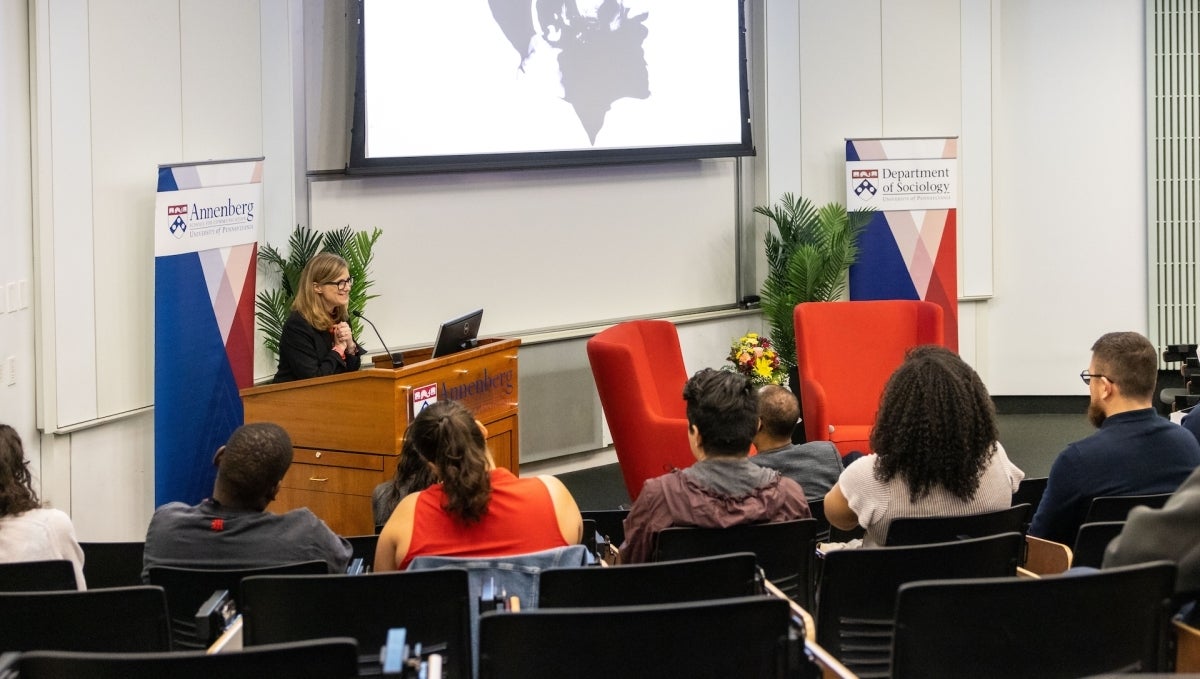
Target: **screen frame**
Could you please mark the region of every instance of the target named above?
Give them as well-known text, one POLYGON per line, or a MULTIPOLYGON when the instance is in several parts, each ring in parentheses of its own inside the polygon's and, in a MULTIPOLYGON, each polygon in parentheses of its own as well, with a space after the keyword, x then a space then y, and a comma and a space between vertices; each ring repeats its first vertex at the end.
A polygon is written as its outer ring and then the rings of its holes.
POLYGON ((480 308, 456 318, 443 322, 439 327, 432 351, 431 358, 441 358, 476 347, 484 309, 480 308))
POLYGON ((647 163, 752 156, 756 155, 752 134, 749 85, 749 71, 746 0, 736 0, 738 7, 738 60, 741 140, 737 143, 648 147, 639 147, 451 155, 396 157, 366 157, 365 54, 364 41, 363 0, 355 0, 347 13, 352 29, 355 70, 349 153, 345 171, 349 175, 427 174, 432 173, 589 166, 596 165, 647 163))

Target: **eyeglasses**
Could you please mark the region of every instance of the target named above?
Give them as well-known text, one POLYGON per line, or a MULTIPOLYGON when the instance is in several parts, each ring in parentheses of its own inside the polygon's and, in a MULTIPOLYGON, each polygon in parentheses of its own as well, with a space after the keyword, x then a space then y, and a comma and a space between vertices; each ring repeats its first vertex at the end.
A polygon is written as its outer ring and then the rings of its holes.
POLYGON ((1080 377, 1085 385, 1089 385, 1092 378, 1102 378, 1107 380, 1114 385, 1116 382, 1106 375, 1089 373, 1087 369, 1085 369, 1080 373, 1080 377))
POLYGON ((353 278, 347 278, 335 281, 329 281, 322 284, 325 285, 335 285, 339 291, 346 291, 353 285, 353 278))

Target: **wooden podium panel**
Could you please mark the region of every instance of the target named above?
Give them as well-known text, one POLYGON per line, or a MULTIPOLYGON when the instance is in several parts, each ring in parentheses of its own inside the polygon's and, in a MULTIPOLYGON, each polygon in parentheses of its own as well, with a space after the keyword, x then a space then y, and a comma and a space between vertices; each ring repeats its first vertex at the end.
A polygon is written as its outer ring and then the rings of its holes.
POLYGON ((287 430, 294 444, 294 459, 269 510, 279 512, 307 506, 340 535, 366 535, 375 532, 370 499, 375 485, 394 477, 405 429, 421 404, 435 400, 460 400, 488 429, 488 444, 497 465, 519 474, 518 377, 518 339, 485 339, 475 348, 433 360, 429 348, 404 352, 405 366, 391 369, 388 355, 373 358, 375 367, 343 374, 249 388, 241 391, 246 422, 274 421, 287 430))

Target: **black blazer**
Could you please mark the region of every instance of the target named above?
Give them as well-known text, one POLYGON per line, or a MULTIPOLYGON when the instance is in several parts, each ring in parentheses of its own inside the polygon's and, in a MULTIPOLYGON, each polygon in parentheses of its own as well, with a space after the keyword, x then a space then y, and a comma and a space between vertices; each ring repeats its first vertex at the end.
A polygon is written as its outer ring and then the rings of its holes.
POLYGON ((330 332, 317 330, 298 311, 292 311, 281 333, 279 352, 279 366, 273 382, 277 383, 328 375, 358 370, 361 364, 360 355, 363 349, 359 346, 356 354, 347 354, 345 360, 333 350, 333 338, 330 332))

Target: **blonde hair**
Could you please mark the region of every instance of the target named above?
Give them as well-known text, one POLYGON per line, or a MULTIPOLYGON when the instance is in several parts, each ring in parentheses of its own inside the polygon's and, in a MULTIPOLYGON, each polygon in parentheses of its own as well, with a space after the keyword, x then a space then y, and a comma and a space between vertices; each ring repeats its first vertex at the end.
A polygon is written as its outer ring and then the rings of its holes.
POLYGON ((301 314, 309 324, 318 330, 328 330, 333 324, 347 321, 349 316, 347 305, 339 305, 331 316, 322 297, 318 294, 317 289, 320 285, 333 281, 343 269, 348 271, 348 264, 342 257, 330 252, 322 252, 310 259, 303 270, 298 283, 296 295, 291 308, 301 314))

